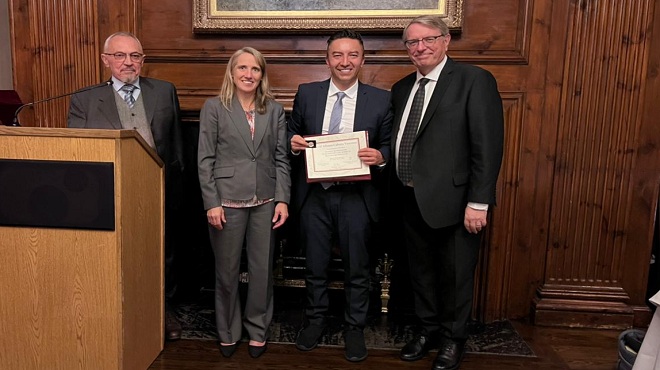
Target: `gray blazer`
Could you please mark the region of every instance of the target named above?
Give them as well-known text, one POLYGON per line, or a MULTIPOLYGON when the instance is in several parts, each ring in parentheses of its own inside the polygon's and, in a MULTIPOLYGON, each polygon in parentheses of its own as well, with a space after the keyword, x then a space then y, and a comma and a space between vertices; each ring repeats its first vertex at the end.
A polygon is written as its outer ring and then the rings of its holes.
POLYGON ((230 112, 224 108, 218 97, 207 99, 201 111, 198 150, 198 171, 204 207, 207 210, 221 205, 221 199, 242 200, 250 200, 256 193, 257 199, 266 199, 273 198, 277 202, 289 203, 291 183, 290 176, 290 166, 287 153, 287 131, 284 110, 282 105, 272 100, 268 102, 266 113, 255 115, 255 133, 252 139, 247 118, 237 98, 233 98, 230 112))
MULTIPOLYGON (((179 102, 174 84, 166 81, 144 77, 140 77, 140 87, 146 114, 152 133, 158 154, 165 164, 165 172, 166 202, 169 207, 178 207, 183 193, 182 173, 184 164, 183 155, 183 142, 181 130, 179 102)), ((68 116, 68 128, 113 129, 123 129, 116 105, 114 88, 110 85, 76 93, 71 98, 68 116)))

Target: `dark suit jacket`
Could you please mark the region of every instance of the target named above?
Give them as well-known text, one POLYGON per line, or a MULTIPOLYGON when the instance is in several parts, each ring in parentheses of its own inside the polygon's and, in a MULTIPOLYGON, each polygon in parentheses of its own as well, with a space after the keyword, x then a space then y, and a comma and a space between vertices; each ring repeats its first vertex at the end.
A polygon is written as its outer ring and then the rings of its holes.
MULTIPOLYGON (((158 154, 165 164, 165 172, 166 204, 170 207, 177 207, 182 195, 183 146, 182 142, 181 127, 179 119, 180 113, 179 103, 176 90, 173 84, 165 81, 144 77, 140 77, 140 88, 147 119, 149 122, 158 154)), ((115 129, 122 129, 121 123, 115 101, 115 95, 112 85, 75 93, 71 98, 68 120, 68 128, 115 129)))
POLYGON ((254 140, 252 137, 247 119, 238 99, 234 96, 230 112, 225 108, 216 96, 207 100, 201 110, 199 144, 198 149, 199 177, 205 210, 221 206, 221 199, 238 200, 250 200, 256 193, 257 199, 266 199, 273 198, 277 202, 289 203, 291 182, 289 161, 287 153, 287 139, 286 124, 283 106, 275 101, 269 101, 264 114, 256 113, 254 140))
MULTIPOLYGON (((354 123, 354 131, 368 131, 369 146, 379 150, 387 162, 390 157, 390 141, 392 121, 392 115, 390 107, 390 95, 387 91, 359 82, 354 123)), ((299 85, 288 126, 289 134, 289 147, 291 137, 297 134, 302 136, 322 134, 323 122, 330 80, 299 85)), ((306 172, 303 154, 291 156, 293 186, 292 191, 292 206, 299 211, 307 196, 310 186, 306 181, 306 172)), ((372 181, 363 181, 358 184, 372 220, 377 221, 379 217, 379 193, 377 188, 374 184, 374 178, 379 175, 380 170, 371 168, 372 181)))
MULTIPOLYGON (((412 163, 414 190, 418 206, 424 219, 431 227, 438 228, 463 222, 465 208, 468 202, 495 204, 496 193, 495 189, 503 152, 503 109, 496 82, 491 73, 478 67, 456 63, 449 57, 433 92, 412 149, 412 163)), ((392 89, 392 101, 394 112, 392 148, 395 144, 406 103, 416 80, 416 73, 412 73, 396 83, 392 89)), ((395 163, 391 161, 390 173, 394 184, 401 185, 396 174, 395 163)))

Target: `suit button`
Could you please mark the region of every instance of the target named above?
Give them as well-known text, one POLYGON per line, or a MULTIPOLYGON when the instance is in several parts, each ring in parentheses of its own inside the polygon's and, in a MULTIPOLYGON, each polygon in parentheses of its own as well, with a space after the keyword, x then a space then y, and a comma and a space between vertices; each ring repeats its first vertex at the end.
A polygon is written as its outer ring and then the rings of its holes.
POLYGON ((256 158, 252 158, 251 161, 254 162, 256 161, 256 158))

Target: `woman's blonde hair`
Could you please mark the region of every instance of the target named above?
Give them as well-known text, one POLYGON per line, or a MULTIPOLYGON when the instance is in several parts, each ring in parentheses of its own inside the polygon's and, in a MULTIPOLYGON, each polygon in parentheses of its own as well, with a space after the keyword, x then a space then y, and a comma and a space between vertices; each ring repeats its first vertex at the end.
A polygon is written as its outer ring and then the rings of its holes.
POLYGON ((262 114, 266 112, 266 107, 269 99, 274 99, 270 89, 266 67, 266 61, 262 54, 257 50, 251 47, 243 47, 235 52, 231 57, 227 66, 219 97, 220 101, 227 110, 231 111, 231 102, 234 96, 236 89, 233 79, 232 73, 237 64, 237 60, 239 56, 245 53, 253 55, 262 72, 261 80, 256 90, 255 103, 255 110, 262 114))

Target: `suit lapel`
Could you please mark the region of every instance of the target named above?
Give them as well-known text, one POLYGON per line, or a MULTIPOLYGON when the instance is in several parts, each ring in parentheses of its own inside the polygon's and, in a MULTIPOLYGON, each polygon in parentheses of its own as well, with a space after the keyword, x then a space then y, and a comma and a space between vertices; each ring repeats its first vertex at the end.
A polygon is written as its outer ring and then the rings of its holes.
POLYGON ((314 122, 313 133, 318 135, 322 134, 323 127, 323 123, 329 88, 330 80, 327 80, 319 84, 318 92, 316 98, 316 109, 315 113, 316 121, 314 122))
POLYGON ((140 77, 140 89, 142 90, 140 94, 142 97, 144 108, 145 108, 146 118, 149 125, 151 128, 154 115, 158 101, 158 96, 152 83, 146 78, 140 77))
POLYGON ((98 99, 98 106, 99 110, 109 123, 114 129, 123 129, 117 109, 116 104, 114 87, 112 85, 100 89, 98 99))
POLYGON ((354 132, 367 130, 364 126, 365 122, 363 118, 368 106, 368 95, 361 82, 359 82, 357 94, 356 99, 356 107, 353 128, 354 132))
MULTIPOLYGON (((400 99, 399 104, 402 104, 399 114, 395 117, 395 121, 392 128, 392 137, 396 138, 401 125, 402 117, 405 107, 408 98, 416 81, 416 74, 414 73, 408 77, 403 86, 400 99)), ((396 140, 392 140, 392 146, 395 147, 396 140)))
POLYGON ((267 106, 266 114, 260 114, 255 111, 255 129, 253 141, 253 146, 256 153, 256 148, 259 148, 265 134, 267 125, 268 123, 268 119, 270 111, 270 106, 267 106))
MULTIPOLYGON (((233 125, 235 126, 246 146, 252 155, 255 155, 254 144, 247 119, 244 111, 241 105, 236 96, 234 96, 232 100, 231 112, 228 113, 233 125)), ((257 125, 256 120, 257 119, 255 116, 255 126, 257 125)))
POLYGON ((453 74, 453 62, 449 57, 442 71, 437 82, 426 110, 418 131, 417 136, 421 134, 429 123, 433 115, 434 115, 439 104, 447 90, 451 82, 453 74))

